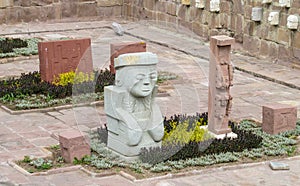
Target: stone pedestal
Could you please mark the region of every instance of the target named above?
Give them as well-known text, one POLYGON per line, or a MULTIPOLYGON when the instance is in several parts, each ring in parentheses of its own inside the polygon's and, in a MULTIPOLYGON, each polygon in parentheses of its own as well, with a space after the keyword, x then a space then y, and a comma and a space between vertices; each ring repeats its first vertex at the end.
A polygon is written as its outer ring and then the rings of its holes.
POLYGON ((59 141, 62 154, 62 156, 66 162, 71 163, 72 163, 75 157, 80 160, 82 158, 86 155, 90 155, 91 151, 90 147, 86 140, 87 140, 83 134, 79 131, 67 131, 69 132, 64 132, 59 135, 59 141))
POLYGON ((144 42, 127 42, 125 43, 112 43, 110 46, 110 66, 110 72, 114 74, 116 73, 116 71, 114 67, 114 59, 118 57, 119 55, 128 53, 145 52, 146 52, 146 43, 144 42))
POLYGON ((84 39, 79 39, 65 40, 42 42, 38 43, 39 58, 40 62, 40 67, 41 79, 45 81, 52 82, 54 77, 58 77, 59 74, 74 71, 87 73, 91 73, 93 70, 93 66, 91 48, 91 40, 88 38, 84 39))
POLYGON ((218 135, 223 134, 229 133, 232 131, 228 126, 229 116, 232 104, 232 98, 230 94, 230 87, 232 86, 233 76, 233 68, 231 64, 230 58, 231 46, 234 42, 233 38, 226 36, 212 36, 210 42, 210 55, 209 78, 209 91, 208 114, 208 127, 209 131, 218 135))
POLYGON ((265 105, 262 108, 263 117, 262 130, 267 133, 270 134, 276 134, 290 130, 294 130, 296 128, 297 116, 297 108, 289 105, 276 103, 265 105))

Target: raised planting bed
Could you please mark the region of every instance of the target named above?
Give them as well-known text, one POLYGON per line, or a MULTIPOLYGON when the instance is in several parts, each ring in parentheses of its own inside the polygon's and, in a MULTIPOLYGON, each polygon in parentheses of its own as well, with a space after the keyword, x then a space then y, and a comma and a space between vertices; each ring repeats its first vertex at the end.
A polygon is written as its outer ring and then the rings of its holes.
POLYGON ((7 38, 0 37, 0 58, 4 58, 21 56, 25 56, 34 55, 38 54, 38 49, 37 45, 40 40, 41 39, 35 38, 24 39, 18 38, 7 38))
POLYGON ((93 78, 87 80, 85 79, 79 81, 75 83, 73 82, 69 82, 69 79, 64 79, 60 82, 56 83, 52 83, 46 82, 41 80, 40 72, 34 72, 26 74, 22 74, 20 78, 15 79, 15 78, 0 81, 0 102, 10 109, 15 110, 22 110, 31 109, 44 108, 68 104, 73 104, 82 103, 93 100, 94 101, 103 99, 103 91, 105 86, 113 84, 114 80, 114 76, 107 70, 96 71, 92 74, 93 78))
MULTIPOLYGON (((54 79, 53 83, 42 81, 40 73, 36 71, 25 74, 21 74, 20 78, 12 78, 0 81, 0 102, 3 106, 4 109, 12 113, 15 111, 36 109, 51 108, 64 105, 78 105, 86 103, 87 104, 93 103, 96 101, 103 100, 103 96, 104 86, 112 85, 114 83, 115 75, 111 74, 109 70, 105 69, 106 70, 95 71, 91 74, 87 74, 71 72, 60 74, 60 76, 54 79)), ((177 78, 176 75, 166 72, 159 72, 158 79, 158 83, 161 85, 166 86, 168 80, 172 80, 177 78)), ((163 89, 159 89, 159 93, 165 93, 163 89)))
POLYGON ((63 163, 58 146, 53 152, 53 156, 43 160, 26 157, 22 160, 16 162, 18 165, 31 172, 36 172, 49 170, 63 166, 81 165, 83 170, 93 176, 97 175, 120 174, 132 180, 172 174, 184 174, 190 171, 201 170, 209 168, 263 161, 298 155, 299 149, 300 121, 298 121, 296 129, 276 135, 270 135, 263 132, 261 128, 251 121, 245 120, 238 123, 229 122, 229 124, 234 132, 238 133, 238 138, 233 139, 229 138, 225 138, 221 140, 210 138, 206 129, 199 133, 200 128, 207 123, 207 113, 190 116, 184 116, 180 115, 164 121, 166 133, 163 142, 162 148, 158 148, 149 150, 143 149, 141 153, 141 160, 130 163, 122 162, 119 158, 106 148, 107 129, 100 129, 91 133, 91 156, 86 156, 80 160, 75 159, 73 164, 69 164, 63 163), (49 159, 52 165, 44 165, 48 169, 38 168, 36 164, 40 165, 41 163, 49 164, 49 159), (55 165, 58 161, 59 166, 55 165))

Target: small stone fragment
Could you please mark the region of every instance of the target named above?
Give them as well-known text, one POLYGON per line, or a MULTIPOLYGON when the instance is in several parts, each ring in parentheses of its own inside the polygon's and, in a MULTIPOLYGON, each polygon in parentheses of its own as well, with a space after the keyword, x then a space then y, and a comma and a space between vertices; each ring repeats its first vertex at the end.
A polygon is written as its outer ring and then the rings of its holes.
POLYGON ((280 162, 272 162, 271 160, 270 164, 269 164, 272 170, 289 170, 290 168, 288 164, 280 162))
POLYGON ((122 36, 124 34, 124 30, 122 26, 119 24, 115 22, 113 22, 112 25, 112 27, 114 31, 117 35, 122 36))

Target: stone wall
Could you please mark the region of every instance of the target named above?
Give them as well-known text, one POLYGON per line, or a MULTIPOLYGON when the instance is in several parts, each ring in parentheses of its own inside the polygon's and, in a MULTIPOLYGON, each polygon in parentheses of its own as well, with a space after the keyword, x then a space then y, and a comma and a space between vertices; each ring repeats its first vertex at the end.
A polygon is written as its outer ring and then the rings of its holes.
POLYGON ((137 20, 154 20, 159 23, 177 27, 180 25, 207 39, 211 36, 220 34, 224 34, 235 38, 240 44, 245 52, 250 55, 257 56, 281 62, 290 62, 294 64, 300 65, 300 26, 295 30, 291 30, 286 27, 288 15, 300 15, 300 0, 291 0, 290 7, 281 7, 279 2, 284 0, 220 0, 219 10, 212 10, 210 7, 210 1, 219 1, 217 0, 0 0, 0 24, 11 24, 21 22, 57 20, 68 18, 88 18, 92 17, 97 18, 122 17, 137 20), (268 17, 271 11, 279 11, 279 25, 271 25, 268 21, 268 17), (263 12, 261 21, 252 21, 252 14, 253 7, 261 7, 263 12), (196 1, 202 3, 196 6, 196 1), (263 4, 262 1, 271 3, 263 4))
POLYGON ((98 18, 117 17, 121 17, 122 11, 123 0, 0 0, 0 24, 12 24, 22 22, 39 21, 58 20, 71 18, 75 18, 93 17, 98 18))
POLYGON ((300 25, 297 30, 287 29, 287 16, 295 14, 300 15, 300 0, 291 0, 291 7, 281 7, 278 0, 273 0, 269 3, 265 4, 261 3, 265 0, 220 0, 220 11, 211 10, 210 5, 210 0, 199 0, 198 2, 204 2, 202 7, 198 5, 199 8, 196 7, 196 0, 124 0, 123 16, 127 18, 155 20, 163 24, 170 24, 181 25, 189 29, 208 40, 210 36, 221 34, 225 34, 235 38, 237 42, 241 43, 243 51, 251 55, 266 58, 270 60, 277 60, 281 62, 289 62, 300 65, 300 25), (261 21, 252 21, 252 7, 261 7, 263 12, 261 21), (269 13, 273 11, 279 11, 279 24, 275 26, 270 24, 268 20, 269 13))

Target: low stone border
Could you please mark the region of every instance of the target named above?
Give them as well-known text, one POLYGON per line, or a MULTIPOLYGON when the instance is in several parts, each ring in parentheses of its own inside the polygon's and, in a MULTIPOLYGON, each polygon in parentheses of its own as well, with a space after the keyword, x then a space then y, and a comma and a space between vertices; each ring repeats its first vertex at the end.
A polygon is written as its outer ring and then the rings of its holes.
POLYGON ((57 111, 66 109, 70 109, 74 107, 92 106, 104 106, 104 101, 94 101, 96 102, 88 103, 78 104, 70 105, 72 104, 59 106, 53 107, 44 108, 38 109, 20 110, 14 111, 16 110, 12 110, 7 107, 3 105, 1 105, 1 108, 8 113, 14 115, 24 114, 29 113, 38 112, 42 113, 44 112, 57 111))
POLYGON ((43 172, 30 173, 18 165, 14 162, 12 161, 8 161, 8 164, 12 167, 14 168, 21 173, 26 176, 40 176, 56 174, 61 173, 74 171, 79 170, 83 167, 81 165, 77 165, 66 167, 59 168, 50 170, 43 172))
POLYGON ((0 58, 0 64, 10 63, 13 62, 25 60, 37 59, 40 57, 37 55, 31 55, 27 56, 20 56, 14 57, 4 58, 0 58))
MULTIPOLYGON (((268 164, 271 160, 267 161, 243 164, 224 166, 215 168, 209 168, 201 170, 197 170, 195 169, 187 172, 177 173, 174 174, 168 173, 165 175, 154 177, 142 179, 138 179, 131 175, 123 171, 121 171, 118 173, 113 172, 107 173, 96 173, 92 172, 85 168, 81 165, 77 165, 66 167, 54 169, 43 172, 30 173, 12 161, 8 161, 8 164, 13 168, 14 168, 24 175, 27 176, 40 176, 56 174, 67 172, 69 172, 79 170, 87 174, 88 176, 93 177, 102 177, 116 175, 118 174, 123 177, 131 181, 136 183, 148 181, 169 179, 196 175, 222 171, 243 169, 244 168, 253 167, 261 165, 268 165, 268 164)), ((292 157, 283 159, 275 159, 271 161, 297 160, 300 159, 300 156, 296 156, 292 157)))

